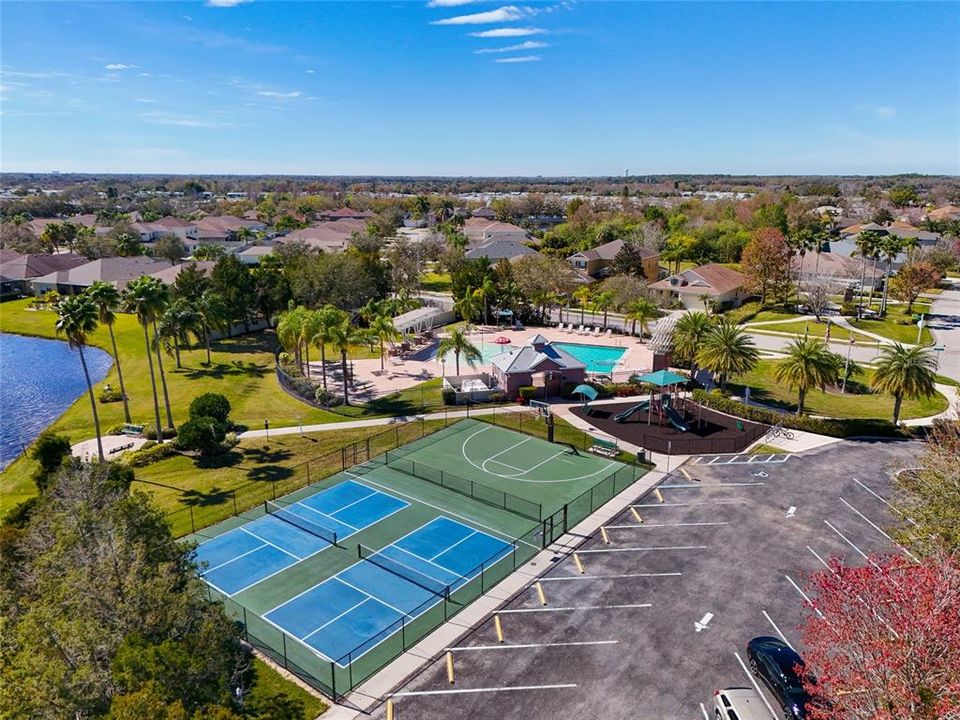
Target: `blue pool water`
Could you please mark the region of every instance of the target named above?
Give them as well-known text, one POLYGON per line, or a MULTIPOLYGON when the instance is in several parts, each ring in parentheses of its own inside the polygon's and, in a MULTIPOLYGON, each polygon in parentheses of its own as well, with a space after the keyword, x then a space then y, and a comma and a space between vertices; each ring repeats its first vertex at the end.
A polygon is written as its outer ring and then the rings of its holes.
MULTIPOLYGON (((66 342, 0 333, 0 445, 0 469, 4 468, 22 452, 23 446, 28 445, 47 426, 68 408, 87 389, 77 350, 71 350, 66 342)), ((86 347, 85 356, 92 381, 97 384, 104 379, 112 364, 111 355, 97 348, 86 347)), ((73 437, 74 443, 88 438, 73 437)))
MULTIPOLYGON (((587 371, 591 373, 610 374, 617 363, 626 352, 625 348, 576 343, 553 342, 552 345, 566 351, 585 364, 587 371)), ((482 359, 475 369, 480 370, 482 366, 489 365, 491 358, 499 354, 515 349, 519 345, 500 345, 490 342, 481 344, 477 343, 477 347, 481 351, 482 359)), ((462 360, 461 365, 461 372, 467 373, 475 371, 462 360)), ((452 354, 446 358, 446 363, 453 363, 453 358, 452 354)))

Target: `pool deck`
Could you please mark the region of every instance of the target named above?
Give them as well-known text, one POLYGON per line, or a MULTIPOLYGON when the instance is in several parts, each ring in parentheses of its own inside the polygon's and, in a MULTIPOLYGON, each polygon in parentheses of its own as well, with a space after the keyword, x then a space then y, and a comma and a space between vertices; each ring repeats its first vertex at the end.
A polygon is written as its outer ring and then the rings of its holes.
MULTIPOLYGON (((518 330, 503 328, 474 326, 469 335, 471 342, 478 346, 498 347, 505 349, 521 345, 533 335, 539 333, 552 342, 558 342, 621 348, 626 351, 614 368, 613 379, 625 381, 631 372, 648 372, 652 367, 652 355, 647 346, 634 337, 616 334, 595 336, 560 330, 555 327, 534 327, 518 330), (494 339, 501 336, 511 339, 511 344, 495 346, 494 339)), ((401 391, 445 373, 450 376, 456 371, 452 358, 442 363, 437 359, 434 345, 402 358, 391 357, 385 358, 382 372, 380 359, 351 360, 356 380, 361 389, 352 391, 352 396, 358 401, 367 401, 401 391)), ((489 365, 480 363, 474 368, 461 360, 460 373, 489 372, 489 365)), ((331 390, 337 394, 340 390, 339 377, 328 381, 331 390)), ((311 372, 320 375, 319 361, 311 363, 311 372)), ((339 368, 339 363, 328 363, 328 372, 331 367, 339 368)), ((438 338, 444 337, 448 333, 439 333, 438 338)))

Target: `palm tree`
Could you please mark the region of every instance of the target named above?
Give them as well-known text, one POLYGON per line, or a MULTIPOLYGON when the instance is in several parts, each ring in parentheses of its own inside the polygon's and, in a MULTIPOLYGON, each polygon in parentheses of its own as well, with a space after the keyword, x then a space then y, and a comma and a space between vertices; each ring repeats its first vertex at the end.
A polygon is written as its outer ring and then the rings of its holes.
POLYGON ((400 338, 401 334, 397 329, 391 316, 386 314, 382 314, 377 316, 370 321, 369 328, 370 333, 379 340, 380 348, 381 371, 385 370, 385 341, 391 341, 400 338))
POLYGON ((612 307, 614 299, 613 293, 608 291, 602 291, 595 295, 592 303, 594 311, 603 311, 603 327, 607 328, 608 312, 611 307, 612 307))
POLYGON ((349 376, 347 360, 347 354, 351 345, 361 341, 360 330, 352 323, 348 314, 338 310, 340 321, 330 326, 329 335, 331 344, 341 353, 341 369, 343 381, 343 390, 344 404, 349 406, 349 376))
POLYGON ((227 310, 222 296, 211 289, 207 289, 196 300, 193 307, 199 317, 206 351, 206 364, 211 366, 210 334, 212 329, 221 329, 227 324, 227 310))
POLYGON ((317 335, 320 325, 320 318, 317 312, 304 308, 301 322, 299 326, 300 333, 298 338, 298 342, 304 349, 306 365, 306 375, 309 379, 311 373, 309 350, 312 339, 317 335))
POLYGON ((113 326, 116 320, 115 312, 119 309, 121 302, 120 292, 111 284, 101 281, 96 281, 84 291, 97 307, 98 311, 100 324, 107 326, 111 341, 114 359, 116 364, 125 420, 128 424, 132 422, 125 387, 113 326))
POLYGON ((302 349, 300 344, 301 328, 304 318, 304 307, 296 307, 280 314, 276 327, 277 338, 283 348, 287 352, 293 351, 295 360, 302 373, 302 349))
POLYGON ((168 354, 173 350, 177 369, 182 369, 180 349, 182 345, 189 345, 191 335, 199 341, 205 336, 202 320, 199 313, 184 299, 180 299, 167 308, 160 318, 157 325, 158 339, 168 354))
POLYGON ((154 409, 156 434, 158 443, 163 443, 158 396, 150 342, 148 328, 156 314, 156 304, 154 298, 154 286, 146 275, 129 283, 122 294, 123 307, 128 312, 136 314, 138 321, 142 326, 150 376, 154 409))
POLYGON ((883 238, 880 244, 880 250, 886 262, 884 278, 884 287, 880 310, 881 315, 885 315, 887 309, 888 289, 890 276, 892 268, 892 263, 903 249, 905 244, 904 239, 892 234, 890 234, 883 238))
POLYGON ((730 375, 748 372, 757 364, 759 354, 752 340, 741 327, 724 317, 705 336, 696 355, 696 360, 699 365, 719 376, 721 389, 725 390, 730 375))
POLYGON ((714 323, 708 314, 700 311, 685 313, 676 323, 673 335, 673 348, 679 357, 690 360, 691 366, 691 377, 695 379, 698 369, 696 358, 697 352, 704 338, 712 328, 714 323))
POLYGON ((468 286, 464 294, 459 300, 455 302, 454 308, 458 314, 462 317, 468 326, 471 324, 472 320, 479 315, 479 311, 477 299, 474 294, 473 288, 468 286))
MULTIPOLYGON (((169 287, 157 278, 147 276, 151 286, 151 292, 154 305, 154 313, 151 321, 153 328, 153 346, 156 356, 158 373, 160 378, 168 429, 175 430, 172 414, 162 357, 161 344, 158 334, 158 322, 170 302, 169 287)), ((160 431, 158 427, 158 436, 160 431)))
POLYGON ((315 312, 316 323, 313 327, 314 333, 310 340, 321 352, 321 369, 323 388, 327 390, 326 363, 326 346, 331 340, 331 331, 333 327, 342 321, 342 312, 330 304, 315 312))
POLYGON ((459 368, 459 364, 461 353, 467 362, 472 365, 481 360, 482 355, 478 348, 471 343, 462 328, 454 328, 448 337, 442 339, 439 343, 437 353, 440 358, 445 357, 448 353, 453 352, 455 356, 455 364, 456 376, 460 375, 459 368))
POLYGON ((872 389, 894 395, 893 423, 897 425, 903 399, 929 398, 936 393, 935 383, 936 379, 936 362, 932 353, 919 346, 906 347, 898 342, 891 346, 886 346, 876 362, 876 368, 870 383, 872 389))
POLYGON ((875 253, 879 242, 882 236, 877 231, 871 230, 864 230, 859 233, 855 242, 858 253, 862 259, 861 279, 858 316, 862 316, 866 266, 868 257, 872 257, 875 253))
POLYGON ((56 333, 66 335, 70 347, 78 350, 90 400, 94 423, 98 450, 98 456, 101 463, 105 461, 102 442, 99 419, 92 385, 84 353, 84 347, 87 341, 87 335, 96 329, 98 322, 98 311, 97 306, 92 299, 84 294, 65 297, 57 307, 58 317, 56 325, 56 333))
POLYGON ((245 243, 256 239, 256 234, 250 227, 244 226, 235 231, 234 236, 237 241, 245 243))
POLYGON ((786 348, 787 357, 774 366, 773 373, 776 380, 798 392, 798 400, 797 415, 802 414, 806 395, 811 387, 824 388, 827 384, 836 381, 837 367, 834 354, 830 352, 825 342, 818 339, 796 338, 786 348))
POLYGON ((656 318, 658 314, 658 309, 655 303, 646 298, 641 297, 635 300, 628 305, 626 319, 632 320, 632 327, 631 334, 636 334, 636 329, 638 322, 640 326, 640 341, 643 342, 643 335, 647 328, 647 321, 656 318))
POLYGON ((590 302, 591 292, 589 286, 583 285, 573 292, 572 297, 576 300, 580 307, 581 313, 581 325, 584 325, 584 316, 586 307, 588 306, 590 302))
POLYGON ((494 283, 490 278, 486 278, 481 285, 473 292, 474 298, 482 305, 484 320, 484 325, 489 325, 488 318, 488 314, 489 302, 496 289, 494 283))

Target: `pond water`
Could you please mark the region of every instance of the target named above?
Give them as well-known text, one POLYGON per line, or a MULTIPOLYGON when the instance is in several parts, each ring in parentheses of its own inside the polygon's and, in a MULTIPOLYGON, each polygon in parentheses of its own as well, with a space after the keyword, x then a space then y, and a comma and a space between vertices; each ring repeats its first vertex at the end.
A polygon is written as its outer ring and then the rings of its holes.
MULTIPOLYGON (((0 333, 0 469, 6 468, 41 432, 70 406, 86 389, 82 368, 77 351, 70 349, 67 342, 0 333)), ((91 379, 96 384, 101 382, 112 365, 112 356, 98 348, 86 347, 85 354, 91 379)), ((70 437, 73 442, 89 439, 85 437, 70 437)))

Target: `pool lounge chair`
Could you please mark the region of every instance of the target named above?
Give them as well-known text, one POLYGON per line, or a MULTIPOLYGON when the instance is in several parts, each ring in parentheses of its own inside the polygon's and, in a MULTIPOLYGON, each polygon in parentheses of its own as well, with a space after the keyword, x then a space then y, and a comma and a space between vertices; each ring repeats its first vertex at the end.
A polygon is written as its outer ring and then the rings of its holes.
POLYGON ((594 330, 592 334, 595 336, 599 336, 602 332, 602 328, 598 325, 594 330))
POLYGON ((605 337, 611 337, 613 332, 613 328, 607 328, 604 334, 605 337))
POLYGON ((566 329, 565 324, 562 322, 561 321, 558 325, 558 330, 563 331, 567 330, 566 329))

